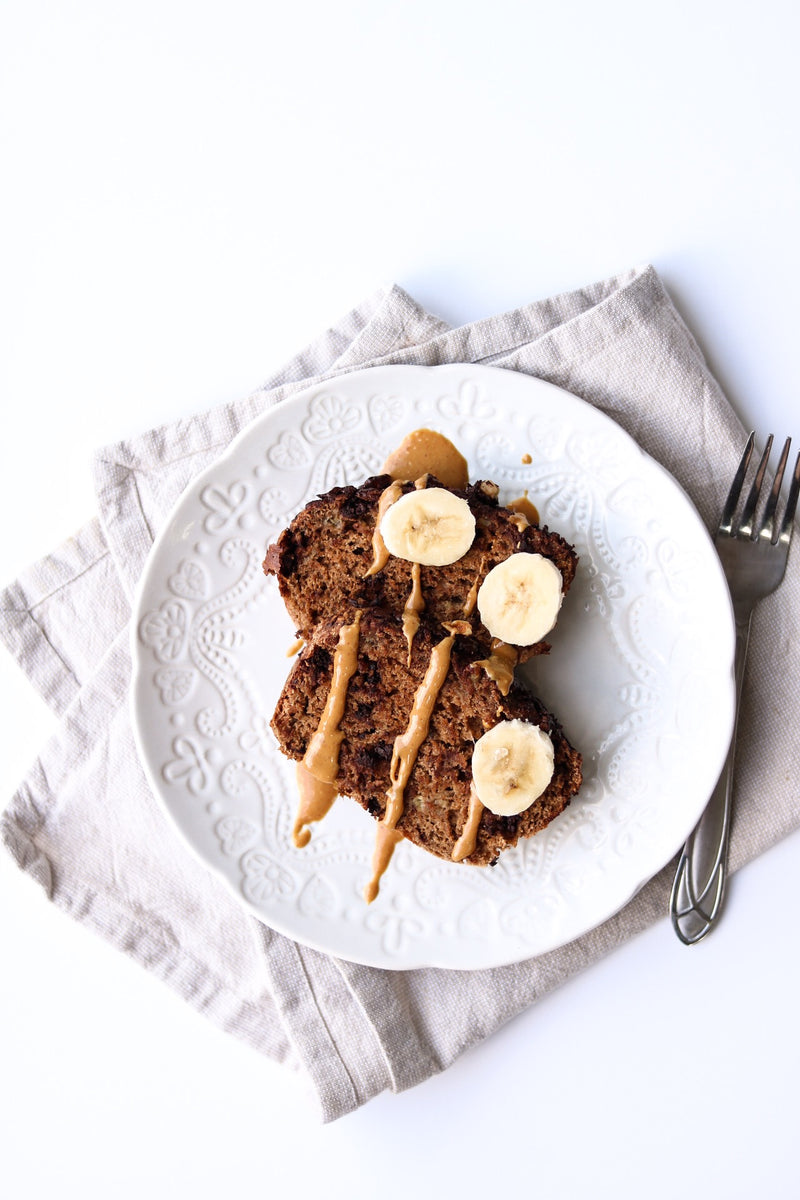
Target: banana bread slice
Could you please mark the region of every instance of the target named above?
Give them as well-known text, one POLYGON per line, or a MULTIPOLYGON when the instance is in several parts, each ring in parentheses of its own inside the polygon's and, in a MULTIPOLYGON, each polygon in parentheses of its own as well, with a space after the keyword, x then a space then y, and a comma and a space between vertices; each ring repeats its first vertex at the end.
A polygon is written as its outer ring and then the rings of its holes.
MULTIPOLYGON (((465 860, 476 865, 494 864, 502 850, 542 829, 565 808, 581 784, 581 756, 568 742, 556 717, 523 688, 513 682, 504 695, 485 669, 486 647, 480 639, 462 632, 452 634, 447 672, 436 693, 425 738, 419 747, 402 796, 402 814, 396 825, 398 833, 441 858, 450 859, 468 820, 472 788, 472 754, 475 742, 499 721, 516 719, 534 724, 550 735, 554 750, 554 772, 546 790, 520 815, 501 817, 482 807, 474 848, 465 860)), ((356 661, 348 682, 339 729, 338 770, 335 786, 341 797, 351 797, 378 820, 384 818, 391 781, 390 771, 396 739, 407 732, 412 709, 436 647, 449 635, 437 622, 423 616, 410 653, 400 615, 369 608, 360 613, 356 661)), ((275 710, 271 725, 285 755, 301 761, 319 725, 331 690, 337 646, 345 620, 352 620, 352 610, 348 617, 324 621, 316 627, 294 663, 275 710)))
MULTIPOLYGON (((381 497, 393 482, 389 474, 368 478, 360 487, 337 487, 307 504, 267 550, 263 566, 266 574, 276 576, 282 598, 300 636, 309 638, 318 622, 338 616, 350 605, 363 609, 380 607, 399 614, 407 604, 412 587, 412 563, 389 554, 382 566, 370 573, 374 560, 373 539, 378 522, 381 497)), ((469 619, 474 633, 487 648, 491 639, 475 606, 478 588, 492 568, 517 552, 539 554, 551 560, 562 574, 564 594, 573 582, 577 561, 575 551, 563 537, 547 528, 529 524, 523 516, 499 505, 497 485, 482 480, 463 489, 445 489, 467 501, 476 523, 475 540, 464 555, 447 566, 419 566, 419 579, 425 614, 441 622, 469 619)), ((550 649, 544 640, 526 649, 523 658, 550 649)), ((397 495, 415 490, 415 482, 396 483, 397 495)), ((443 487, 432 475, 425 480, 425 487, 443 487)))

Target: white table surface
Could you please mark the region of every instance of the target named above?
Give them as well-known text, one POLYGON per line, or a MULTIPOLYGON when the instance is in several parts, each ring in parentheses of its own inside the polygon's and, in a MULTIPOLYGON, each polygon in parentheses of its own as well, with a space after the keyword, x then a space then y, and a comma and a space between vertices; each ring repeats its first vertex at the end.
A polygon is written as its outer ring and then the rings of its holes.
MULTIPOLYGON (((286 358, 380 284, 392 281, 457 325, 653 261, 743 420, 763 432, 800 435, 797 350, 800 184, 797 135, 799 10, 792 0, 540 3, 346 0, 275 6, 253 0, 209 1, 6 0, 0 12, 2 409, 0 578, 4 582, 71 533, 94 511, 87 461, 94 447, 249 391, 286 358)), ((438 1077, 401 1096, 385 1095, 335 1125, 318 1127, 295 1078, 215 1029, 139 968, 66 918, 0 853, 0 1189, 6 1197, 215 1197, 231 1195, 423 1196, 507 1192, 549 1197, 797 1196, 799 833, 735 876, 723 926, 698 948, 683 948, 665 920, 537 1005, 438 1077)), ((55 724, 6 652, 2 651, 0 797, 5 802, 55 724)))

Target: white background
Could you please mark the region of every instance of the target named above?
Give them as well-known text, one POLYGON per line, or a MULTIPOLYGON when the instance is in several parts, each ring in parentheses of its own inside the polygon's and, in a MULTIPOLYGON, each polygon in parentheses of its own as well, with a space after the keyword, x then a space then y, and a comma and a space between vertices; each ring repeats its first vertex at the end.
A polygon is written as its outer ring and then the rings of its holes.
MULTIPOLYGON (((644 261, 654 262, 742 419, 763 433, 800 435, 796 280, 800 277, 797 53, 800 13, 793 0, 638 2, 425 0, 284 4, 174 0, 6 0, 0 11, 0 384, 2 390, 0 579, 4 582, 73 532, 94 510, 87 462, 94 447, 249 392, 296 350, 382 283, 395 282, 454 325, 590 282, 644 261)), ((319 1128, 296 1079, 214 1029, 136 966, 66 918, 0 853, 0 1190, 9 1197, 216 1197, 230 1195, 424 1196, 520 1193, 543 1197, 797 1196, 798 834, 735 877, 723 926, 698 948, 684 949, 664 921, 527 1012, 440 1076, 401 1096, 384 1095, 335 1125, 319 1128)), ((55 723, 5 652, 0 660, 1 802, 10 795, 55 723)))

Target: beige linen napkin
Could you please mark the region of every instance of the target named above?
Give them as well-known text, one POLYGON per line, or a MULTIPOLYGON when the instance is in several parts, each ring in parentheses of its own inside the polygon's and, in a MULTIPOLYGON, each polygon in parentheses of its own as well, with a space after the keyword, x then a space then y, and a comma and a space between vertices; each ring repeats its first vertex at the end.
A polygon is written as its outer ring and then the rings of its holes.
MULTIPOLYGON (((2 638, 62 721, 1 817, 4 842, 20 866, 40 882, 51 900, 145 965, 214 1022, 280 1062, 306 1074, 325 1120, 336 1119, 388 1087, 399 1091, 422 1081, 571 975, 665 914, 672 868, 664 869, 616 917, 560 950, 511 966, 474 973, 428 969, 392 973, 336 960, 277 935, 241 908, 224 885, 190 854, 151 795, 136 756, 129 717, 129 601, 153 540, 180 492, 257 414, 316 379, 382 363, 483 362, 535 375, 566 388, 610 415, 677 478, 713 528, 743 445, 744 433, 652 267, 645 268, 454 330, 427 313, 397 286, 382 292, 353 311, 248 398, 102 450, 94 461, 99 514, 70 541, 30 569, 2 594, 2 638)), ((742 719, 731 857, 734 870, 800 824, 800 745, 789 724, 770 721, 769 713, 791 711, 800 655, 793 625, 800 595, 798 559, 793 553, 783 588, 758 608, 754 622, 742 719)))

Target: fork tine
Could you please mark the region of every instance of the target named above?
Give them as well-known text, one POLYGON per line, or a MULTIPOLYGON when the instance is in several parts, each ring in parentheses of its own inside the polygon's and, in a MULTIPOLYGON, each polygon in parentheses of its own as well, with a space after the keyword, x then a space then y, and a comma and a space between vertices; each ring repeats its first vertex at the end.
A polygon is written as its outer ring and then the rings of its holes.
POLYGON ((771 433, 767 439, 765 449, 761 459, 741 517, 738 531, 740 536, 752 536, 752 529, 753 519, 773 442, 773 437, 771 433))
POLYGON ((753 450, 755 438, 755 431, 751 431, 730 489, 720 522, 720 529, 730 532, 734 510, 738 502, 753 450))
POLYGON ((783 477, 791 444, 791 438, 787 437, 783 447, 770 494, 765 508, 759 536, 767 538, 774 543, 778 540, 775 534, 775 514, 782 484, 783 477))
POLYGON ((788 500, 779 535, 779 540, 789 540, 792 534, 794 518, 800 493, 800 454, 798 454, 793 474, 788 500))

